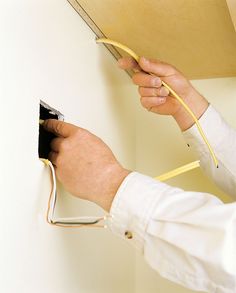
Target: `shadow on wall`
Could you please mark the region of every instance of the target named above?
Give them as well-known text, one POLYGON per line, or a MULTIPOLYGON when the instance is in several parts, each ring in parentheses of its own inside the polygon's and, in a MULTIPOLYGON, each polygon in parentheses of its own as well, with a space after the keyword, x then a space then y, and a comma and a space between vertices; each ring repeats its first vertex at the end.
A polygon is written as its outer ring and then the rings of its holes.
POLYGON ((115 58, 112 56, 107 56, 107 54, 104 54, 104 50, 99 50, 99 62, 102 74, 104 78, 104 83, 106 86, 107 93, 106 102, 108 108, 108 112, 111 118, 114 122, 114 124, 117 137, 121 139, 115 142, 112 150, 115 152, 116 149, 123 149, 122 156, 126 158, 123 160, 131 166, 125 166, 128 168, 135 168, 135 145, 136 129, 135 122, 136 108, 139 101, 137 90, 133 84, 131 79, 125 71, 121 70, 118 66, 116 61, 111 62, 110 58, 115 58), (134 155, 132 159, 126 155, 131 153, 130 152, 134 155), (123 78, 118 78, 120 74, 123 78), (130 129, 134 129, 131 133, 130 129), (128 140, 131 143, 127 144, 128 140))

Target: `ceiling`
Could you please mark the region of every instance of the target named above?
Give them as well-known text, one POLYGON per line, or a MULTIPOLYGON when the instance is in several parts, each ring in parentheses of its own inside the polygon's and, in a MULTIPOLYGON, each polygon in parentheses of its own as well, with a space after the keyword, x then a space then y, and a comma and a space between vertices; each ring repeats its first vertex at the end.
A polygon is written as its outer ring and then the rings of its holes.
MULTIPOLYGON (((201 0, 101 0, 68 0, 75 9, 82 17, 96 34, 99 38, 103 36, 120 42, 128 46, 139 55, 155 58, 173 64, 191 79, 198 79, 222 77, 236 76, 236 33, 234 26, 236 22, 234 9, 236 0, 201 0)), ((114 56, 118 59, 120 55, 126 55, 123 51, 112 48, 108 46, 114 56)))

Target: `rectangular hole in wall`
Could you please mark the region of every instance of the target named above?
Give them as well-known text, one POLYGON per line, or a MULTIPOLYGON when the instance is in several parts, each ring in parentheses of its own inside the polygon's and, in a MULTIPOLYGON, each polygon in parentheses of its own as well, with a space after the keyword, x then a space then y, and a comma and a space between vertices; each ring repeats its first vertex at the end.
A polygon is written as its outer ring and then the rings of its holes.
MULTIPOLYGON (((43 126, 39 124, 39 133, 38 150, 39 158, 43 158, 48 159, 48 157, 50 150, 50 143, 53 138, 55 138, 55 135, 44 130, 43 126)), ((62 114, 57 110, 53 108, 41 100, 40 102, 39 119, 42 120, 51 119, 64 120, 64 115, 62 114)))

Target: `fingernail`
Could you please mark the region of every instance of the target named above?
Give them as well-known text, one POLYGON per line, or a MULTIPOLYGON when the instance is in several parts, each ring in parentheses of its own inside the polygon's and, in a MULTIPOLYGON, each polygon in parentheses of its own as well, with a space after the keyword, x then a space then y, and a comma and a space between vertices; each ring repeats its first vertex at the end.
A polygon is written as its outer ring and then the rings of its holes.
POLYGON ((147 58, 143 57, 141 57, 141 61, 146 64, 150 63, 149 62, 149 60, 147 58))
POLYGON ((164 96, 169 94, 169 90, 167 88, 163 87, 162 89, 161 87, 161 95, 163 95, 164 96))
POLYGON ((160 78, 156 77, 152 79, 153 86, 160 86, 161 82, 160 78))
POLYGON ((157 98, 157 103, 158 105, 162 104, 166 102, 166 98, 157 98))

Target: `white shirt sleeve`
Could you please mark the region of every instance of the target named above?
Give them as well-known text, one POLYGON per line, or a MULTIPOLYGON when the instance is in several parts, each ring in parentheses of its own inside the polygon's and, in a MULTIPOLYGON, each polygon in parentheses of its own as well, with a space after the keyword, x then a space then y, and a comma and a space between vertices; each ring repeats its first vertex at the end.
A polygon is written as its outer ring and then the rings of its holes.
MULTIPOLYGON (((120 187, 114 199, 110 212, 112 216, 109 225, 111 230, 131 243, 144 254, 146 260, 150 266, 166 278, 194 290, 216 293, 236 293, 236 203, 224 204, 217 198, 210 194, 195 192, 187 192, 160 182, 136 172, 132 172, 126 178, 120 187)), ((216 111, 211 106, 200 119, 206 121, 202 125, 207 136, 220 161, 220 165, 217 171, 213 171, 213 165, 208 168, 210 158, 194 126, 184 134, 188 142, 199 154, 201 162, 205 169, 221 186, 235 194, 231 188, 235 188, 235 178, 236 162, 232 162, 232 154, 228 156, 227 151, 228 145, 236 141, 235 133, 225 123, 216 111), (216 172, 220 172, 226 183, 219 181, 216 172), (219 123, 217 127, 221 125, 217 130, 213 127, 208 127, 211 124, 219 123), (213 116, 218 119, 212 121, 213 116), (224 148, 220 147, 224 141, 224 148), (225 136, 225 131, 230 137, 225 136), (215 137, 217 131, 219 135, 215 137)))
POLYGON ((210 178, 221 188, 227 193, 231 195, 236 199, 236 130, 229 126, 217 111, 210 105, 204 114, 199 121, 205 133, 207 138, 211 145, 214 151, 219 162, 219 168, 216 167, 211 157, 207 147, 200 135, 195 124, 192 128, 191 128, 183 133, 186 141, 189 146, 196 154, 200 162, 201 167, 210 178))

